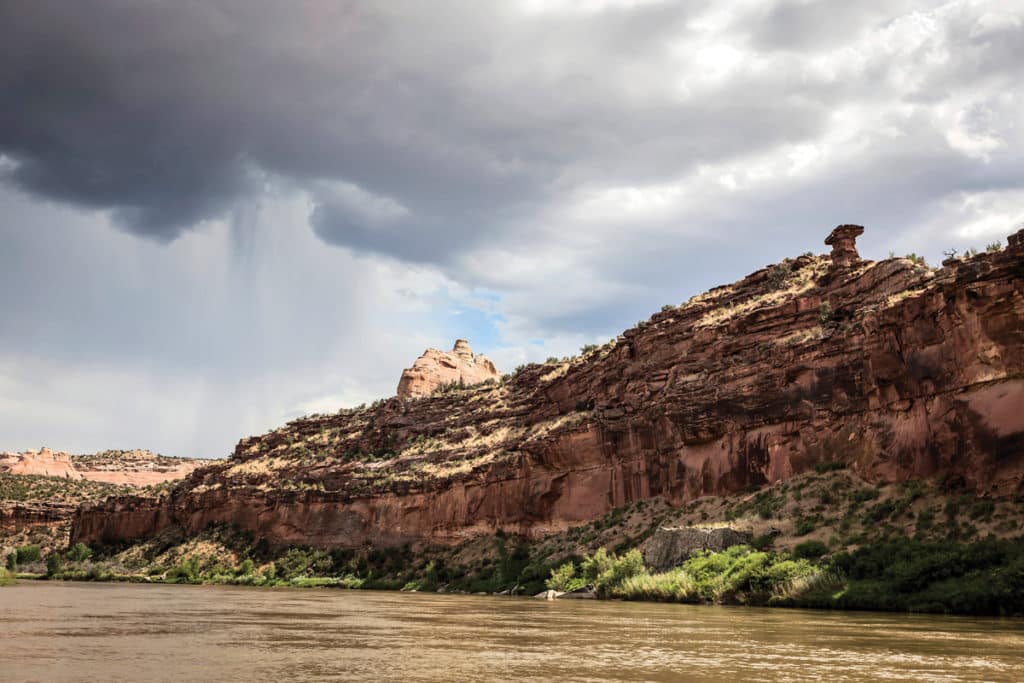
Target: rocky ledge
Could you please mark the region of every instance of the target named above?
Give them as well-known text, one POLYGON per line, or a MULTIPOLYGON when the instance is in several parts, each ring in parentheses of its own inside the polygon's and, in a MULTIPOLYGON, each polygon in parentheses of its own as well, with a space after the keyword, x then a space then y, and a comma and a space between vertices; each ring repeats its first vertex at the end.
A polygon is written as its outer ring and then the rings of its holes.
POLYGON ((590 521, 631 502, 659 496, 674 506, 707 495, 757 490, 826 463, 839 463, 867 481, 941 478, 982 495, 1024 493, 1024 261, 1024 230, 1011 236, 1007 248, 951 262, 935 271, 912 259, 862 260, 855 247, 860 226, 841 226, 829 236, 832 256, 805 255, 760 270, 741 280, 664 309, 611 342, 573 359, 526 367, 501 382, 416 398, 410 391, 366 409, 305 417, 264 435, 241 440, 230 460, 196 470, 164 497, 120 497, 79 510, 72 537, 87 543, 117 543, 150 537, 171 526, 191 534, 223 522, 279 546, 349 547, 452 542, 495 531, 539 536, 590 521))

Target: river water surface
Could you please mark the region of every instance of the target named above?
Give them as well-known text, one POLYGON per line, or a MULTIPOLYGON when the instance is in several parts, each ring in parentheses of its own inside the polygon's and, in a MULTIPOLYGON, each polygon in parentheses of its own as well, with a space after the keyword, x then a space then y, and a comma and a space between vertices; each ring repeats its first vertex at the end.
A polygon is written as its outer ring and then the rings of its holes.
POLYGON ((1024 681, 1024 621, 1010 620, 584 601, 547 602, 532 599, 336 590, 32 582, 0 589, 0 679, 14 681, 239 681, 348 680, 483 681, 487 680, 814 681, 912 680, 917 681, 1024 681))

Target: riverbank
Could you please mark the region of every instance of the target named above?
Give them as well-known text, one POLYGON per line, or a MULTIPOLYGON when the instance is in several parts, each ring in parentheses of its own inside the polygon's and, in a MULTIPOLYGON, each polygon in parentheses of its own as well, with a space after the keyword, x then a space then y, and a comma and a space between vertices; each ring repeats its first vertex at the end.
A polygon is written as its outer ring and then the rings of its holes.
POLYGON ((163 573, 120 572, 107 561, 87 559, 71 562, 48 575, 24 576, 57 580, 171 584, 188 584, 366 589, 469 594, 532 595, 546 591, 605 599, 699 604, 885 611, 1000 616, 1024 616, 1024 538, 1008 540, 987 539, 974 543, 927 543, 911 540, 866 546, 853 552, 813 558, 816 547, 805 547, 796 553, 765 551, 741 544, 720 552, 701 552, 666 572, 650 571, 636 549, 617 555, 599 549, 594 555, 565 562, 549 570, 544 580, 524 581, 538 572, 515 569, 515 553, 504 552, 506 560, 489 587, 455 579, 435 561, 411 569, 399 579, 376 577, 371 569, 362 576, 350 571, 352 559, 311 549, 292 549, 262 566, 248 559, 234 567, 210 565, 195 555, 163 573), (338 561, 345 564, 346 573, 339 573, 338 561))
POLYGON ((592 522, 534 539, 503 535, 479 536, 458 545, 324 550, 305 547, 271 548, 263 541, 226 526, 212 526, 192 537, 175 528, 131 545, 90 548, 81 543, 64 550, 20 546, 11 550, 21 570, 70 580, 274 586, 299 586, 483 594, 535 595, 548 590, 567 591, 590 586, 597 597, 626 600, 1001 615, 1024 614, 1024 542, 1021 537, 1024 503, 1021 497, 976 497, 943 480, 868 484, 840 466, 825 464, 814 471, 753 493, 727 497, 706 497, 676 508, 657 498, 635 502, 592 522), (662 529, 711 528, 735 530, 745 540, 723 552, 671 558, 671 564, 646 562, 631 551, 647 547, 662 529))

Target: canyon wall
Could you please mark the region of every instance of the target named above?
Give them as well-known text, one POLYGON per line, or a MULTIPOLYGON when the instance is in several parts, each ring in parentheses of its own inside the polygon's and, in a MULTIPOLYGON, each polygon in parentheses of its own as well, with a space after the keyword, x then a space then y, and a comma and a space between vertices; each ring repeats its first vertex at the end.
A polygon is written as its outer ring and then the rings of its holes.
POLYGON ((172 525, 194 534, 213 522, 234 525, 276 545, 305 544, 325 547, 455 542, 479 533, 505 532, 538 535, 592 520, 619 506, 656 495, 678 504, 706 495, 745 491, 783 480, 823 462, 842 462, 869 481, 933 477, 980 494, 1024 493, 1024 231, 1012 235, 1005 249, 952 262, 935 271, 909 259, 861 261, 854 245, 860 226, 841 226, 829 236, 831 257, 801 256, 663 310, 610 343, 563 362, 528 366, 498 385, 473 387, 427 398, 394 398, 372 408, 303 418, 267 434, 241 440, 230 460, 197 470, 162 498, 123 497, 83 507, 76 516, 72 538, 90 543, 117 543, 146 538, 172 525))

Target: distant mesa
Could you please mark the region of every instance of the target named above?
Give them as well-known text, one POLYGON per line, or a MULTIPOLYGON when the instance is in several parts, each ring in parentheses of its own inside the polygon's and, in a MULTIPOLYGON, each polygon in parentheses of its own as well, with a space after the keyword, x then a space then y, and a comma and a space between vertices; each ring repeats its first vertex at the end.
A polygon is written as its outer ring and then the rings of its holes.
POLYGON ((412 398, 430 396, 440 387, 455 384, 470 386, 489 380, 496 380, 500 378, 500 374, 490 359, 481 354, 474 354, 467 340, 457 339, 451 351, 446 352, 431 348, 426 350, 414 363, 411 367, 404 370, 399 381, 397 393, 400 398, 412 398))
POLYGON ((84 478, 81 472, 78 472, 71 460, 71 455, 65 452, 54 452, 48 448, 44 447, 39 450, 28 450, 20 453, 16 452, 8 452, 0 453, 0 471, 15 475, 32 475, 58 477, 80 480, 84 478))
POLYGON ((173 458, 156 454, 146 450, 111 450, 89 455, 75 455, 45 447, 21 452, 0 452, 0 472, 12 475, 29 475, 55 477, 73 480, 86 480, 132 486, 147 486, 185 477, 194 470, 214 461, 198 459, 173 458))

